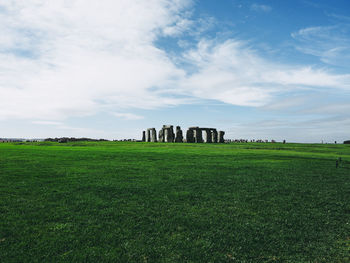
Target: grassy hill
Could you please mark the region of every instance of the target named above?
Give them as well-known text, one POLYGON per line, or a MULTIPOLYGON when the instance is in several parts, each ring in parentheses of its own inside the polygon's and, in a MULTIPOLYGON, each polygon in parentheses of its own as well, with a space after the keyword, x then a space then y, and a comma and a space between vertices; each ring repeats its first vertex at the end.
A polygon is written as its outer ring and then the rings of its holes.
POLYGON ((239 262, 350 262, 350 145, 292 144, 260 144, 254 143, 236 144, 177 144, 121 142, 82 142, 61 144, 48 142, 33 143, 0 143, 0 262, 7 262, 239 262), (340 156, 343 160, 339 168, 335 168, 335 162, 340 156))

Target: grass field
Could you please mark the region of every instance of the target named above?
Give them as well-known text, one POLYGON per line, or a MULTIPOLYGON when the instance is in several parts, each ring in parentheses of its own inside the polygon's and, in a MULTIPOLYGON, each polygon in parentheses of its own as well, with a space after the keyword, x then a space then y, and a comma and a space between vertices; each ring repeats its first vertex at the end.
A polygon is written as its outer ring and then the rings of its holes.
POLYGON ((0 262, 262 262, 350 262, 350 145, 264 144, 180 144, 116 142, 82 142, 62 144, 48 142, 36 143, 0 143, 0 262), (340 156, 343 160, 339 168, 335 169, 335 161, 340 156))

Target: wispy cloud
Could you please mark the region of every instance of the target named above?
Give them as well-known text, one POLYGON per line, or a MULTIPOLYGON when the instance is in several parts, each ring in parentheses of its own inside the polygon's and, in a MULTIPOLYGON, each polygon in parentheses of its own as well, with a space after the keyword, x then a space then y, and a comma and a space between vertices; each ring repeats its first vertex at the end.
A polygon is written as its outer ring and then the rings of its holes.
POLYGON ((33 124, 44 125, 49 125, 58 126, 62 126, 63 124, 62 122, 48 121, 32 121, 33 124))
POLYGON ((326 70, 305 66, 300 67, 277 63, 268 60, 260 56, 243 42, 234 40, 228 40, 224 42, 219 42, 203 39, 198 45, 196 49, 188 51, 185 56, 186 60, 194 65, 197 71, 187 77, 181 86, 185 92, 189 93, 196 97, 206 99, 215 99, 229 104, 245 106, 263 106, 279 99, 283 94, 287 94, 291 91, 296 92, 311 89, 343 89, 350 90, 350 74, 346 75, 336 75, 326 70))
POLYGON ((145 118, 142 116, 130 113, 113 113, 113 115, 119 118, 125 119, 128 120, 139 120, 145 118))
MULTIPOLYGON (((13 0, 2 3, 5 11, 0 13, 0 36, 7 36, 0 39, 0 118, 17 118, 38 121, 61 121, 69 117, 94 115, 100 112, 116 112, 115 117, 127 119, 138 119, 142 117, 128 113, 132 108, 151 109, 190 103, 196 100, 209 99, 234 105, 260 107, 279 101, 281 96, 291 91, 301 91, 307 89, 350 89, 350 74, 336 74, 327 69, 303 65, 299 66, 277 63, 261 55, 246 42, 233 39, 211 39, 199 34, 195 36, 198 42, 188 45, 183 41, 183 53, 171 54, 155 44, 158 39, 171 36, 178 42, 180 34, 196 34, 193 24, 202 24, 204 31, 215 22, 211 20, 206 23, 191 20, 191 1, 181 0, 172 1, 168 0, 136 1, 118 0, 84 1, 74 0, 70 1, 58 0, 54 2, 41 0, 17 1, 13 0)), ((331 50, 322 43, 335 28, 307 28, 294 33, 293 37, 303 43, 313 39, 323 48, 314 49, 306 44, 299 47, 305 51, 320 56, 331 61, 332 54, 346 54, 348 41, 336 34, 343 42, 331 50)), ((272 9, 267 6, 257 5, 253 7, 265 12, 272 9)))
POLYGON ((335 65, 349 67, 350 53, 350 25, 346 24, 338 24, 340 25, 311 27, 305 28, 291 34, 291 35, 296 41, 296 48, 300 51, 304 53, 320 57, 321 61, 325 63, 335 65))
POLYGON ((254 11, 263 12, 270 12, 272 9, 272 7, 267 5, 259 4, 255 3, 251 5, 250 9, 254 11))
POLYGON ((335 13, 328 13, 330 14, 326 14, 330 17, 335 18, 339 21, 344 22, 350 22, 350 16, 343 15, 335 13))

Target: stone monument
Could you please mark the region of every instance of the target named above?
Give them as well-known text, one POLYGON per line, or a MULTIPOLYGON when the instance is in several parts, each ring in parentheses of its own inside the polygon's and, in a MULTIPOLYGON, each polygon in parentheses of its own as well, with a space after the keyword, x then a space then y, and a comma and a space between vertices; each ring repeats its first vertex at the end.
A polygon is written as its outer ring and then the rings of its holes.
POLYGON ((161 129, 159 131, 159 136, 158 139, 159 137, 159 142, 164 142, 164 131, 165 130, 161 129))
MULTIPOLYGON (((214 128, 201 128, 196 126, 194 127, 189 127, 186 133, 186 142, 191 143, 225 143, 224 137, 225 133, 224 131, 218 131, 214 128), (202 133, 205 132, 204 140, 202 133)), ((184 141, 183 133, 180 126, 176 126, 176 130, 174 134, 173 125, 163 125, 158 134, 159 142, 174 142, 179 143, 184 141)), ((142 140, 148 142, 157 142, 157 133, 155 128, 149 128, 145 131, 143 131, 142 140)))
POLYGON ((150 130, 151 129, 147 129, 146 132, 146 142, 150 142, 151 141, 150 130))
POLYGON ((219 131, 219 143, 224 143, 224 138, 225 132, 223 131, 219 131))
POLYGON ((194 143, 194 134, 193 129, 188 129, 186 133, 186 142, 189 143, 194 143))
POLYGON ((177 143, 182 143, 183 141, 183 133, 180 126, 176 126, 176 130, 175 141, 177 143))
POLYGON ((214 143, 218 143, 218 133, 216 129, 214 129, 214 131, 213 129, 211 133, 212 137, 212 142, 214 143))

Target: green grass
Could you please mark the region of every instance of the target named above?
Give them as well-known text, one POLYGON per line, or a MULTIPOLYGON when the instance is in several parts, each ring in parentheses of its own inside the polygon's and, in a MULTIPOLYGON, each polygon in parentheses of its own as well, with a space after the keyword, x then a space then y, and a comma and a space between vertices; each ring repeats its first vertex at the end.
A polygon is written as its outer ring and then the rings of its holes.
POLYGON ((0 143, 0 262, 329 262, 350 262, 350 145, 267 144, 183 144, 100 142, 82 142, 62 144, 45 142, 41 143, 0 143), (342 157, 343 161, 338 169, 334 168, 337 157, 342 157))

